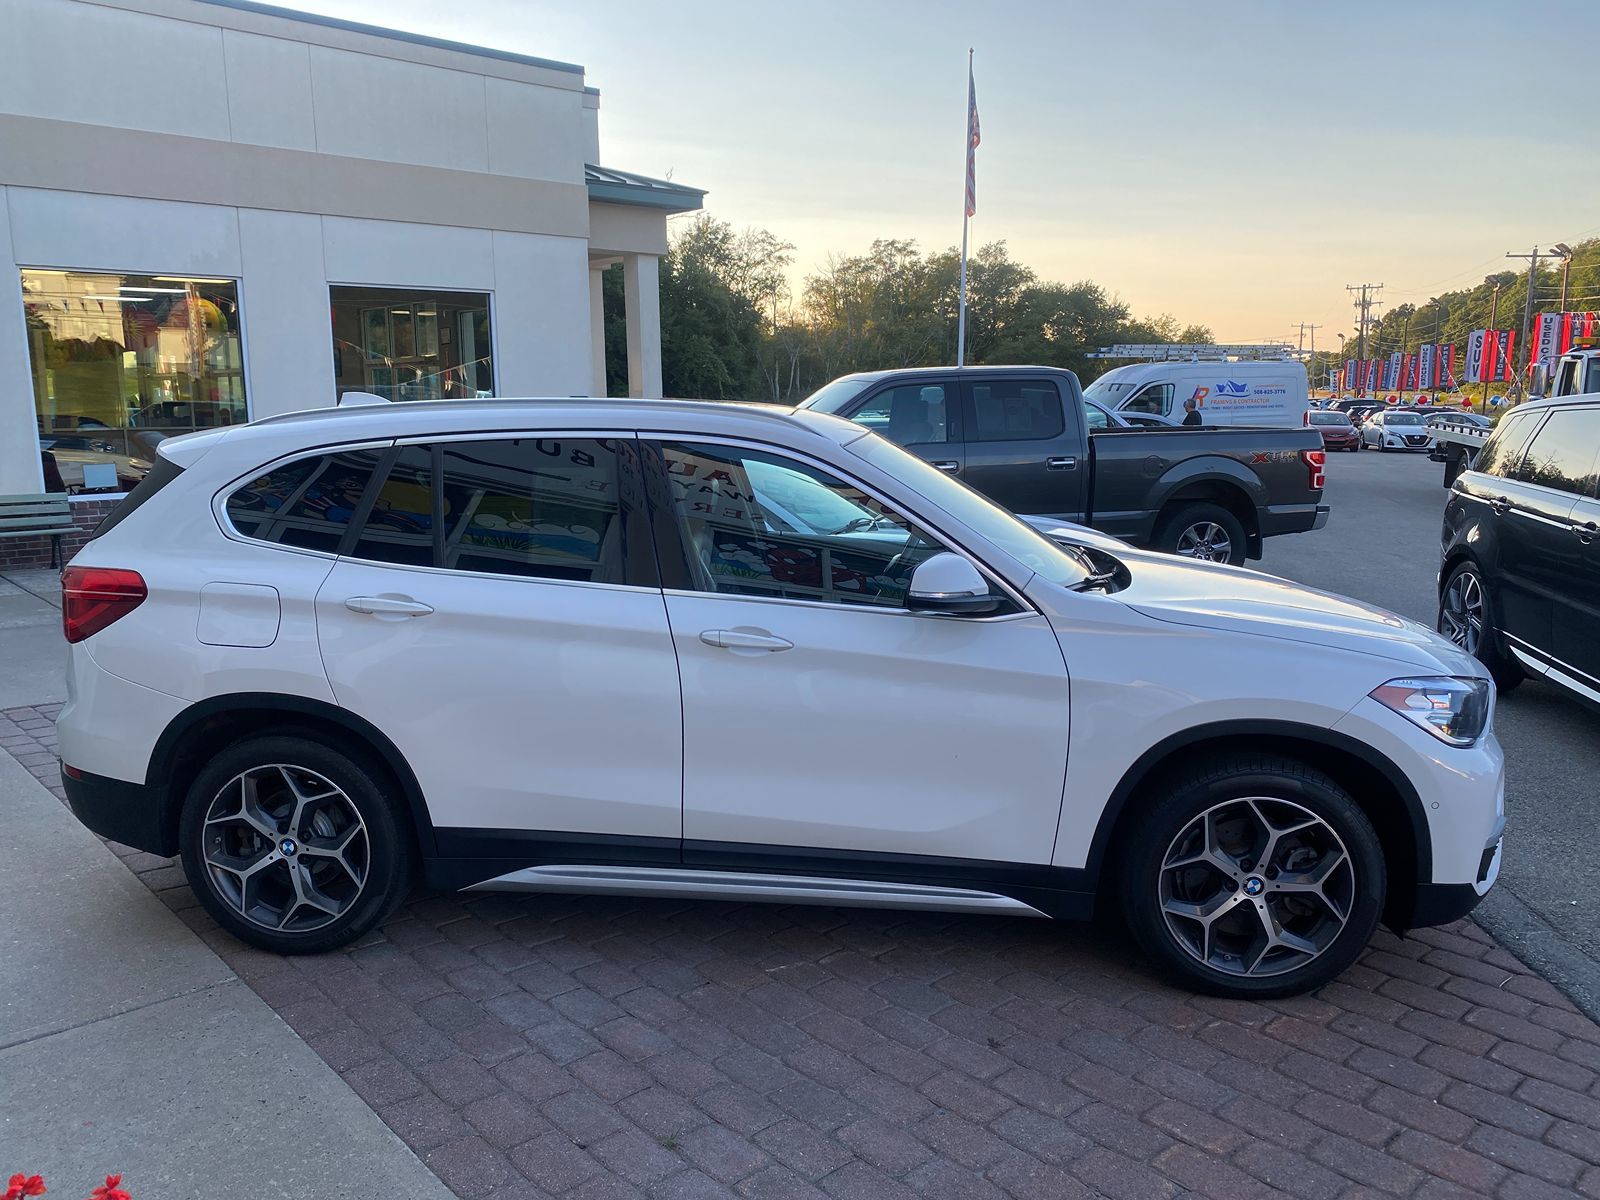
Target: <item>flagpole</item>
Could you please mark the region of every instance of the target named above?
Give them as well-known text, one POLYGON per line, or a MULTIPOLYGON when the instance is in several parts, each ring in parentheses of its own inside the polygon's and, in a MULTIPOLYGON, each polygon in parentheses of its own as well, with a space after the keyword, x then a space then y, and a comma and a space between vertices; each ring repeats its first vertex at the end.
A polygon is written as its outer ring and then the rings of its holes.
MULTIPOLYGON (((958 318, 958 340, 956 356, 956 367, 964 367, 965 351, 965 334, 967 299, 968 253, 968 225, 970 217, 970 175, 964 173, 962 239, 961 248, 958 318)), ((972 122, 973 90, 972 82, 973 60, 973 49, 969 47, 969 103, 964 132, 966 160, 970 165, 973 152, 972 139, 972 122)))

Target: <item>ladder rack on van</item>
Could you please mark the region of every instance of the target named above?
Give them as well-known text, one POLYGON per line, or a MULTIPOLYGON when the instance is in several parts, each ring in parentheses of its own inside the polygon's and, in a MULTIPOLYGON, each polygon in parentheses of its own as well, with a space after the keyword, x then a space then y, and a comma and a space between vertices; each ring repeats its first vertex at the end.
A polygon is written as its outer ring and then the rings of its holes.
POLYGON ((1295 349, 1286 343, 1258 344, 1195 344, 1155 343, 1151 344, 1119 344, 1102 348, 1097 352, 1089 354, 1088 358, 1125 359, 1155 361, 1271 361, 1291 359, 1295 349))

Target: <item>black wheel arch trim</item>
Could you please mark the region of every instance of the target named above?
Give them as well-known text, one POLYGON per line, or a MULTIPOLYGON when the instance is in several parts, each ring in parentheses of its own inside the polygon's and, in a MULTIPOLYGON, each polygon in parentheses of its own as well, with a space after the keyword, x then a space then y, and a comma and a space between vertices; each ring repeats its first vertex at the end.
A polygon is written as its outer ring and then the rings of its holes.
MULTIPOLYGON (((1094 832, 1085 864, 1086 879, 1098 888, 1103 882, 1113 836, 1127 806, 1140 789, 1175 752, 1227 739, 1270 737, 1310 743, 1353 757, 1380 774, 1403 800, 1416 847, 1415 878, 1419 887, 1431 881, 1433 857, 1431 835, 1420 797, 1403 771, 1389 758, 1359 740, 1333 730, 1284 721, 1246 719, 1209 723, 1172 734, 1147 750, 1126 771, 1109 798, 1094 832)), ((1393 910, 1403 924, 1411 919, 1415 899, 1391 896, 1391 904, 1403 906, 1393 910)))
POLYGON ((197 701, 171 720, 156 742, 146 771, 146 786, 159 790, 163 798, 161 820, 164 827, 174 827, 184 799, 172 786, 179 750, 187 736, 206 720, 249 710, 269 711, 314 724, 334 726, 361 740, 395 776, 405 797, 420 852, 425 859, 438 853, 435 831, 421 788, 407 759, 391 739, 365 719, 330 702, 282 693, 247 692, 226 694, 197 701))

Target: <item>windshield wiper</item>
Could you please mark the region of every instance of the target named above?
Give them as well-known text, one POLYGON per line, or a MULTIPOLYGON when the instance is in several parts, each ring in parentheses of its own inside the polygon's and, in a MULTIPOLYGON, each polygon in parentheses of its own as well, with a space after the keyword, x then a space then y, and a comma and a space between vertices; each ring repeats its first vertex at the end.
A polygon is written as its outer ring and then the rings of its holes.
POLYGON ((1093 573, 1072 587, 1072 590, 1081 592, 1099 589, 1109 592, 1113 590, 1113 585, 1116 581, 1117 571, 1108 571, 1100 573, 1093 573))
POLYGON ((829 536, 858 531, 869 531, 877 528, 880 523, 889 523, 888 518, 880 516, 863 516, 854 518, 839 528, 829 531, 829 536))

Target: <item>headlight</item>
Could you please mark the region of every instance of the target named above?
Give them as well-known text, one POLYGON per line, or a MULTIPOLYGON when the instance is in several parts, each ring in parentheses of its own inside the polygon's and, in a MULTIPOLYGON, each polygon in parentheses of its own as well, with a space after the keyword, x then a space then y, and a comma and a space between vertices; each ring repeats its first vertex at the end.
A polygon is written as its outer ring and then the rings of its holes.
POLYGON ((1473 745, 1485 730, 1490 713, 1491 686, 1488 680, 1476 678, 1439 677, 1435 678, 1405 678, 1393 680, 1374 689, 1370 696, 1451 746, 1466 747, 1473 745))

